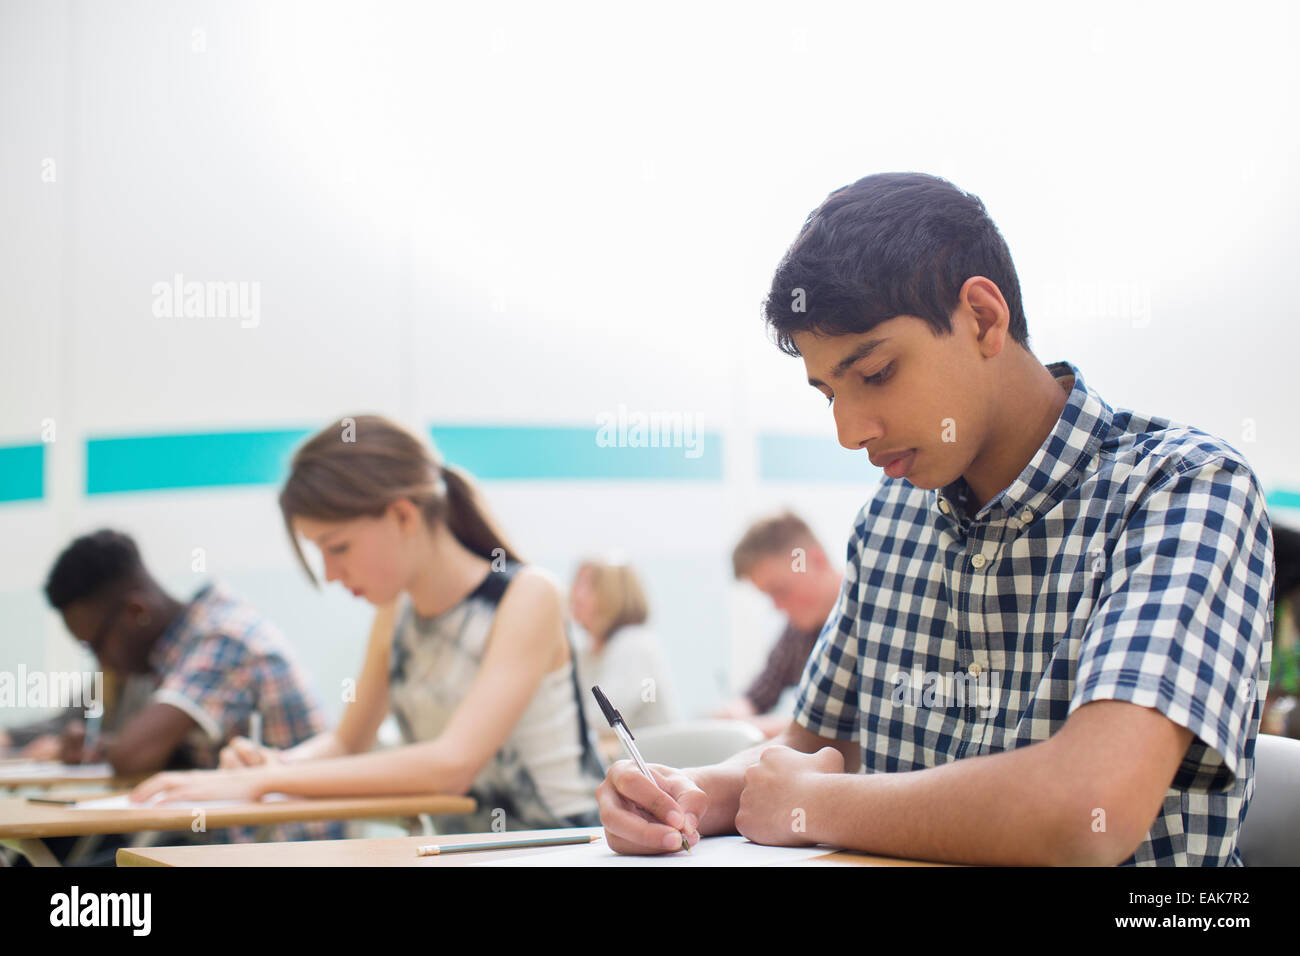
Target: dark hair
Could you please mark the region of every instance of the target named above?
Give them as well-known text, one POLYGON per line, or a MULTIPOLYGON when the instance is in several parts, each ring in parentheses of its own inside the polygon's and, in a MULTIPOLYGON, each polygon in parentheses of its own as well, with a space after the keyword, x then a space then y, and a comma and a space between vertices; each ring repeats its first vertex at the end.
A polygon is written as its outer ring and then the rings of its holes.
POLYGON ((309 439, 294 454, 290 474, 278 498, 291 543, 305 572, 316 582, 291 526, 294 515, 329 522, 381 516, 392 502, 404 498, 414 502, 430 526, 443 521, 460 544, 481 557, 494 559, 502 555, 516 561, 521 560, 488 510, 472 478, 460 468, 442 462, 429 442, 393 421, 376 415, 358 415, 338 420, 309 439))
POLYGON ((1010 310, 1009 332, 1013 340, 1028 348, 1028 336, 1018 278, 1008 247, 981 200, 943 179, 918 172, 873 174, 832 192, 807 220, 776 270, 763 312, 777 345, 788 355, 800 355, 791 335, 805 330, 830 335, 861 333, 901 314, 924 319, 936 335, 951 335, 950 315, 958 302, 961 287, 971 276, 982 275, 997 284, 1010 310))
POLYGON ((84 599, 96 597, 115 585, 135 579, 144 570, 136 544, 128 535, 106 529, 76 539, 59 555, 48 576, 45 586, 45 594, 51 606, 61 611, 71 604, 84 599))

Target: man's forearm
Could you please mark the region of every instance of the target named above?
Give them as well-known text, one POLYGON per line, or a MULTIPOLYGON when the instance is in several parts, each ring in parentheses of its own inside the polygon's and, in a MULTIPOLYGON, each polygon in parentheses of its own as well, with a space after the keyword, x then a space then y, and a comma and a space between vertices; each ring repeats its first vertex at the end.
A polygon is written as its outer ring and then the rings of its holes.
POLYGON ((958 863, 1020 865, 1111 863, 1115 848, 1104 832, 1092 832, 1089 799, 1066 774, 1057 770, 1039 744, 1002 753, 963 759, 925 770, 893 773, 816 775, 811 784, 806 815, 807 833, 821 843, 888 856, 958 863))

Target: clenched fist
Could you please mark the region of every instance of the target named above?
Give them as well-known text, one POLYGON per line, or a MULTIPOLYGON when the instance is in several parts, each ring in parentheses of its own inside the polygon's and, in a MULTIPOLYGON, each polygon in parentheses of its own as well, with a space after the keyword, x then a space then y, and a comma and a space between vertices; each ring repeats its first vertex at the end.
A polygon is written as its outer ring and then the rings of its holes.
POLYGON ((772 746, 763 751, 760 759, 746 770, 735 821, 738 832, 755 843, 785 846, 811 845, 820 842, 811 834, 807 819, 811 786, 819 775, 844 773, 844 758, 840 752, 827 746, 812 755, 784 746, 772 746))

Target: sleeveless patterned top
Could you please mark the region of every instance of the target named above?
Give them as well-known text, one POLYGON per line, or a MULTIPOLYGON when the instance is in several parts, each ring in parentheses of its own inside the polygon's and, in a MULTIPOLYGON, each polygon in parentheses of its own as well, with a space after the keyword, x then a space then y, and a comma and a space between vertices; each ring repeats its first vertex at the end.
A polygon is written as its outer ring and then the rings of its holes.
MULTIPOLYGON (((594 792, 605 772, 587 727, 583 698, 574 663, 573 644, 570 638, 570 660, 565 666, 544 675, 531 701, 493 758, 482 768, 468 792, 478 803, 473 815, 437 817, 439 833, 529 829, 600 825, 594 792)), ((502 571, 490 571, 477 588, 457 605, 431 618, 416 614, 408 596, 403 597, 394 634, 390 662, 390 705, 406 743, 435 739, 444 730, 478 673, 497 608, 520 563, 509 560, 502 571)))

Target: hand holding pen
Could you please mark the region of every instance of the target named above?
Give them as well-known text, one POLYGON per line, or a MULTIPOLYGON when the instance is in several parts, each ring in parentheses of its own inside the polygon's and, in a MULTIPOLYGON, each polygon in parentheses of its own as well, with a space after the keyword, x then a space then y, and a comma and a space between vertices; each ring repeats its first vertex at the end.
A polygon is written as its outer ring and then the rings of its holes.
POLYGON ((623 718, 597 686, 592 691, 606 719, 635 762, 635 767, 624 762, 613 765, 597 792, 607 843, 619 853, 653 853, 687 850, 699 840, 698 824, 707 809, 708 799, 687 775, 671 768, 648 765, 639 753, 623 718))

